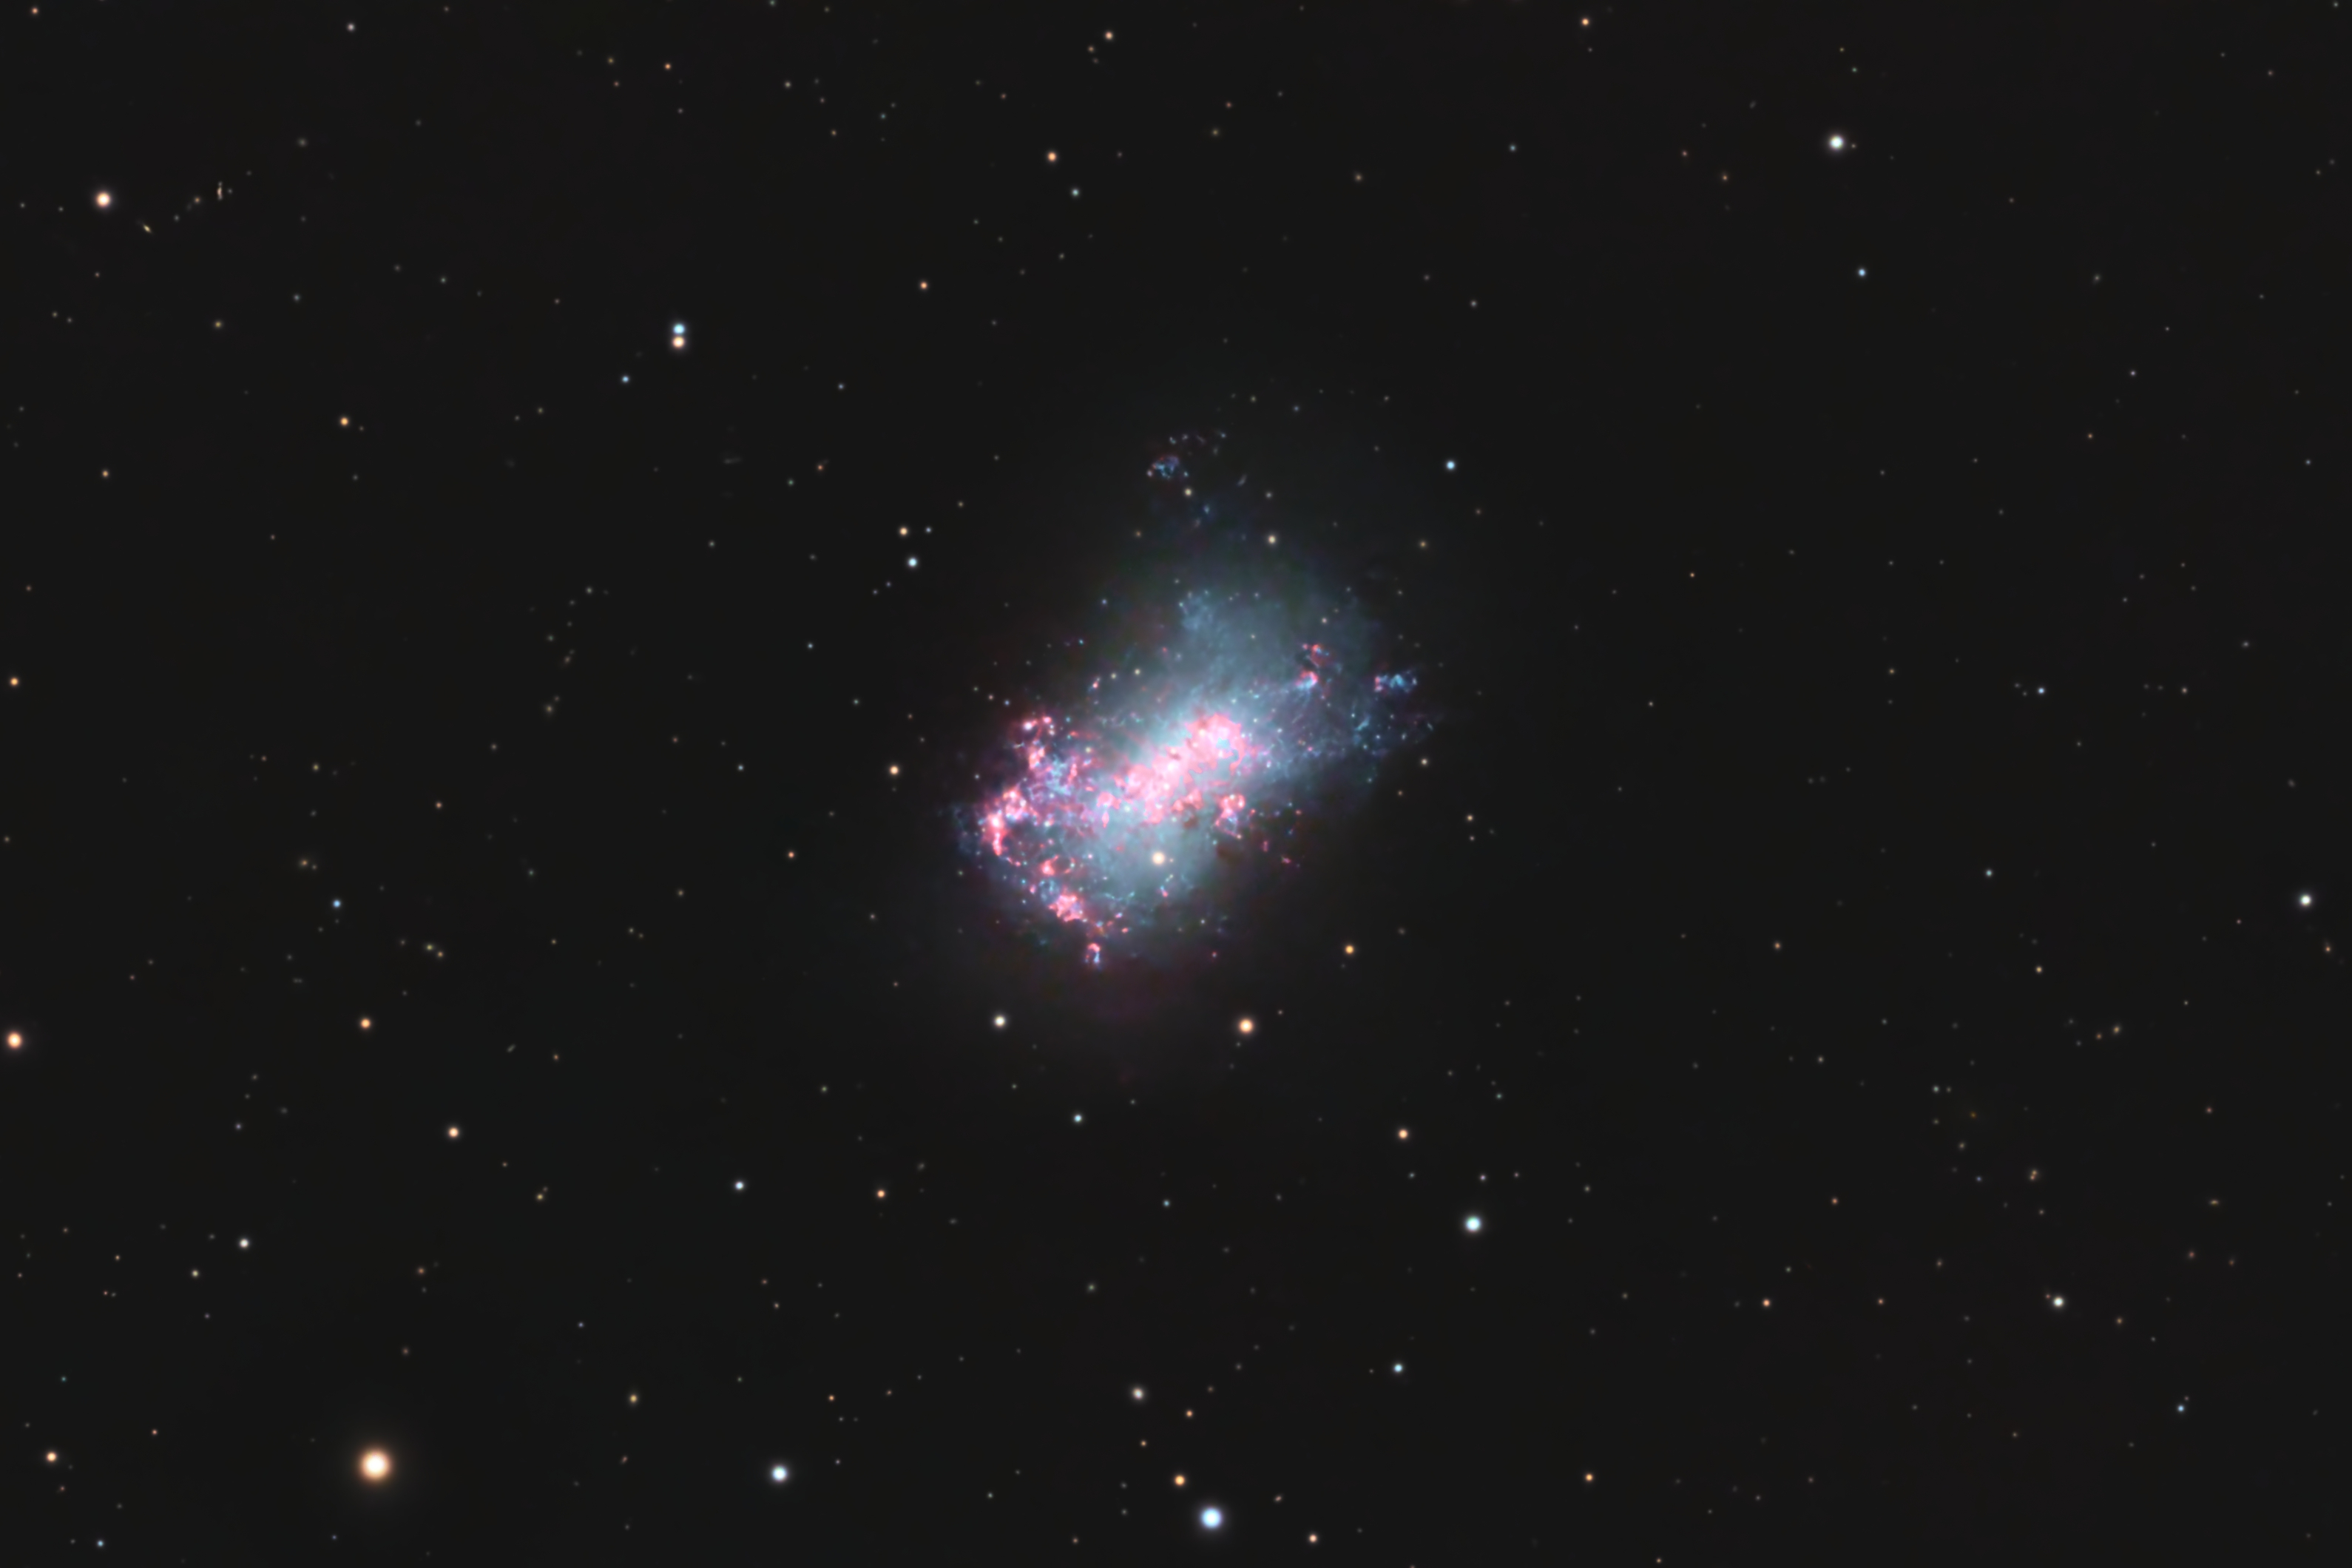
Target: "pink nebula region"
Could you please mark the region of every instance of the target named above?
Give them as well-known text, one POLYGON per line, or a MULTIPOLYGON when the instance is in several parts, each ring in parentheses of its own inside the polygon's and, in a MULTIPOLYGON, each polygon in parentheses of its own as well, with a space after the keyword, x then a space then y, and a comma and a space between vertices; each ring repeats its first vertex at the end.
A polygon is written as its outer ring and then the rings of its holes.
POLYGON ((1361 668, 1371 630, 1350 605, 1304 613, 1253 594, 1192 594, 1159 647, 1129 653, 1091 679, 1075 702, 1018 719, 1008 740, 1010 772, 968 814, 968 839, 1029 920, 1069 931, 1084 963, 1095 965, 1148 942, 1219 935, 1250 889, 1297 867, 1315 815, 1339 811, 1370 781, 1380 761, 1425 725, 1409 708, 1415 683, 1409 670, 1361 668))

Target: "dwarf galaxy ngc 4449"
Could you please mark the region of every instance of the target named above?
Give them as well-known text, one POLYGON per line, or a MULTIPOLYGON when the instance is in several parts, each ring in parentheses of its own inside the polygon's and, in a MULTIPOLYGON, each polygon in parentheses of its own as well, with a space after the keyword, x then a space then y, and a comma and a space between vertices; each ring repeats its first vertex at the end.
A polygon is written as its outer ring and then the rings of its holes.
POLYGON ((1220 584, 1170 591, 1134 649, 1073 677, 1074 692, 1022 714, 1004 739, 1008 766, 964 816, 964 839, 1029 919, 1081 932, 1084 963, 1219 931, 1251 888, 1298 863, 1303 828, 1361 794, 1383 757, 1421 732, 1429 721, 1415 703, 1416 675, 1381 657, 1377 626, 1349 595, 1325 594, 1233 565, 1211 569, 1220 584))

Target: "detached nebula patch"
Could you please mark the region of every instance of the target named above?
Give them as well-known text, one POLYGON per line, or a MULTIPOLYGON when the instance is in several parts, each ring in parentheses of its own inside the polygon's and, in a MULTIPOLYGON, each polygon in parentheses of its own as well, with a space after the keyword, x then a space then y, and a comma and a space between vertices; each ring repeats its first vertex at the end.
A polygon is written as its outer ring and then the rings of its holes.
POLYGON ((1395 658, 1379 624, 1350 590, 1324 586, 1251 502, 1246 475, 1220 485, 1212 479, 1216 441, 1189 437, 1168 444, 1151 460, 1156 539, 1169 548, 1120 592, 1119 625, 1109 637, 1066 639, 1063 689, 1042 691, 1013 714, 960 826, 965 851, 981 860, 1015 917, 1088 966, 1170 959, 1226 941, 1276 881, 1308 873, 1322 831, 1368 795, 1382 759, 1429 729, 1414 670, 1395 658))

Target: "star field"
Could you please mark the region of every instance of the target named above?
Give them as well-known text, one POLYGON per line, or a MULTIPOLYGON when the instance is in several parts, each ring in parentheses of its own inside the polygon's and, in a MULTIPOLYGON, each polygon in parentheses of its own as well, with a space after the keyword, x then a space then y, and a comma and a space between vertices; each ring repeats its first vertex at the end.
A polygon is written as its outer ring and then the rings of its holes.
POLYGON ((11 129, 0 317, 0 1189, 7 1193, 5 1561, 549 1561, 1719 1563, 1863 1548, 1905 1559, 2323 1561, 2340 1534, 2344 931, 2343 402, 2343 12, 1793 15, 1387 4, 993 11, 776 2, 158 12, 47 0, 0 21, 11 129))

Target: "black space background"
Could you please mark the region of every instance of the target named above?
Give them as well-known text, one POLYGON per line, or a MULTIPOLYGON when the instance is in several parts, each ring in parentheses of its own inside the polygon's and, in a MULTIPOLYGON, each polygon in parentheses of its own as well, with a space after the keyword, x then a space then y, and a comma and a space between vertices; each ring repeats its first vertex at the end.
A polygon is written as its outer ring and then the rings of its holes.
POLYGON ((2343 1531, 2344 561, 2347 19, 2335 6, 1146 5, 44 5, 0 23, 0 1024, 23 1037, 0 1065, 1 1561, 875 1563, 2040 1561, 2326 1561, 2343 1531), (1008 931, 945 824, 1005 717, 1132 565, 1153 439, 1221 428, 1273 497, 1263 517, 1416 641, 1444 722, 1228 950, 1174 976, 1087 975, 1008 931))

